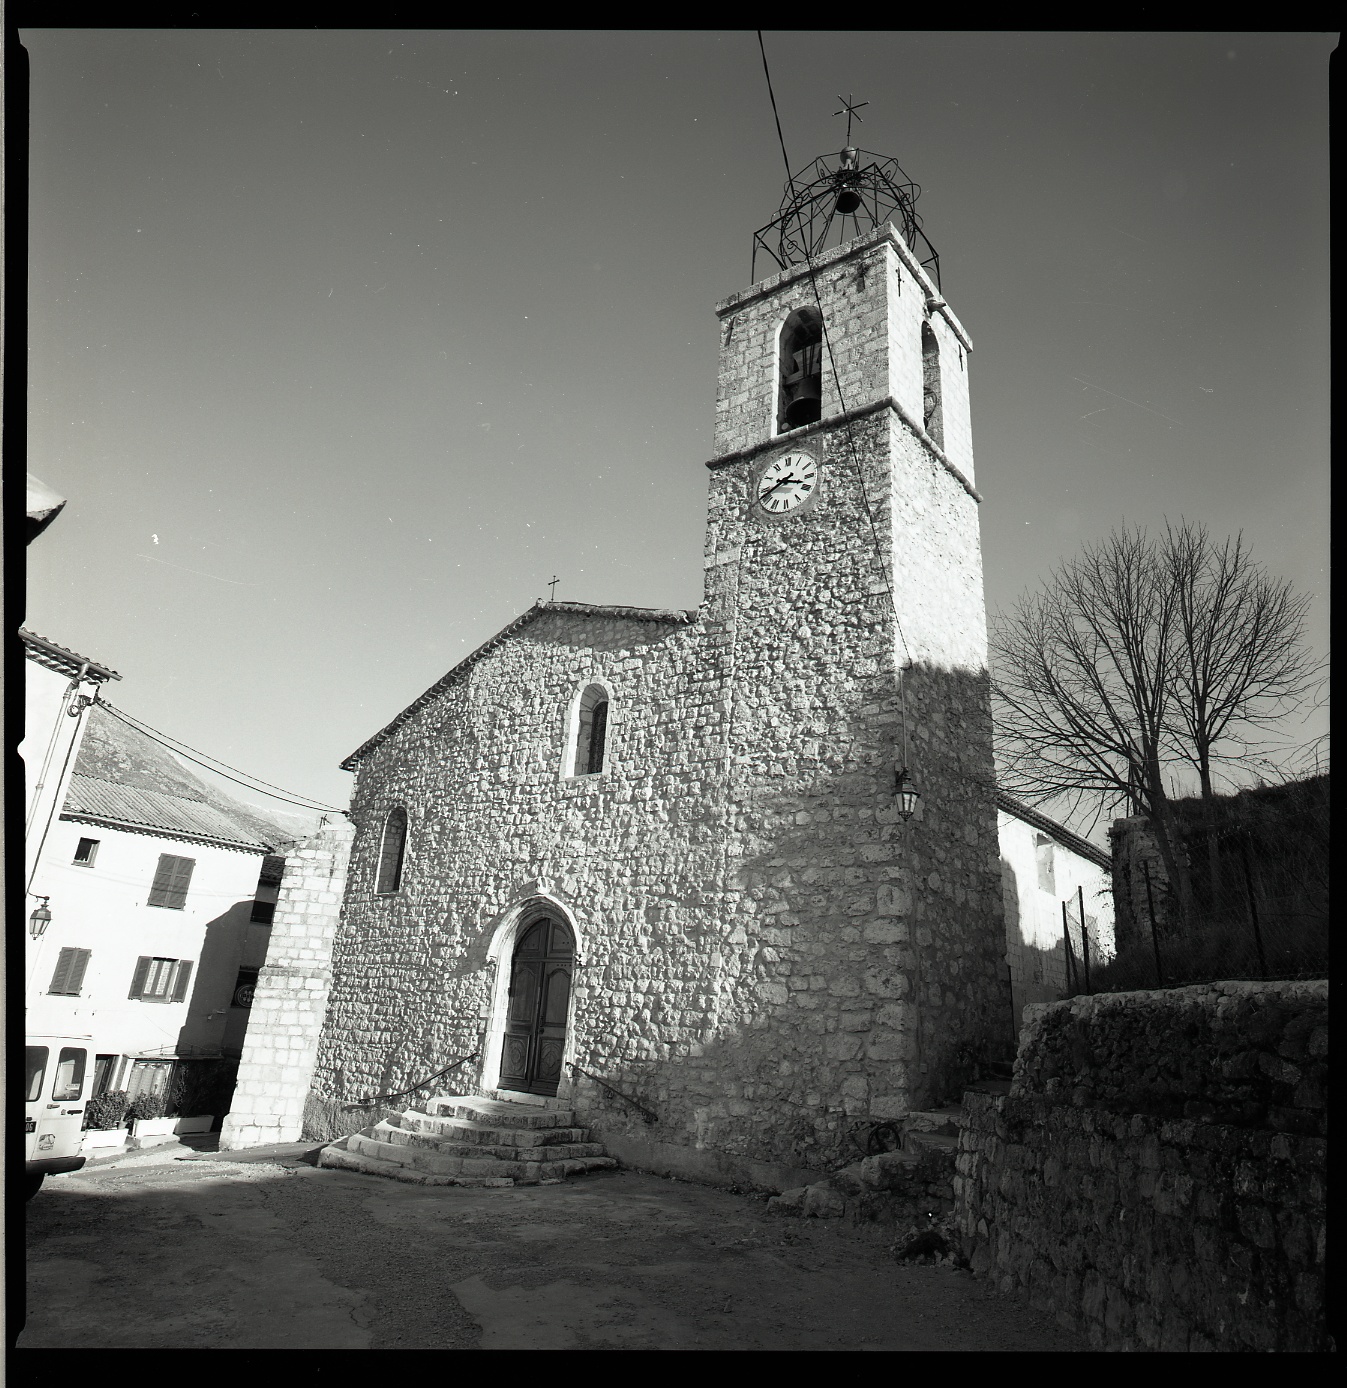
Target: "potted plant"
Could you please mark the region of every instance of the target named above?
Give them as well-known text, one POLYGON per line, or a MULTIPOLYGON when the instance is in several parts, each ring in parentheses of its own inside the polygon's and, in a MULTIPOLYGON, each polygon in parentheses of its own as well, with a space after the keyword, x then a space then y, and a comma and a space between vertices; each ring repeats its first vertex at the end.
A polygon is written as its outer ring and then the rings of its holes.
POLYGON ((86 1105, 84 1123, 83 1150, 118 1147, 123 1145, 127 1139, 126 1118, 129 1103, 126 1091, 113 1091, 91 1098, 86 1105))
POLYGON ((174 1117, 174 1134, 210 1133, 214 1120, 211 1087, 208 1082, 215 1068, 211 1061, 193 1061, 179 1064, 176 1068, 168 1092, 169 1098, 166 1112, 174 1117))
POLYGON ((131 1141, 134 1146, 155 1145, 172 1139, 176 1119, 165 1117, 166 1102, 162 1094, 141 1094, 131 1101, 127 1111, 129 1117, 133 1120, 131 1126, 131 1141))

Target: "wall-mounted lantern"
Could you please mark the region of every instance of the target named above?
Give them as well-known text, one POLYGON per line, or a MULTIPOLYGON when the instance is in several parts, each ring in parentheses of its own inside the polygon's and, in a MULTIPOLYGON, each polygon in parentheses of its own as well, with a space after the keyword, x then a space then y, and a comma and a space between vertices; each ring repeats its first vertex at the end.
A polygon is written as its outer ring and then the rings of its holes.
POLYGON ((51 921, 52 915, 48 908, 49 896, 39 896, 40 905, 30 914, 30 933, 35 940, 43 935, 51 921))

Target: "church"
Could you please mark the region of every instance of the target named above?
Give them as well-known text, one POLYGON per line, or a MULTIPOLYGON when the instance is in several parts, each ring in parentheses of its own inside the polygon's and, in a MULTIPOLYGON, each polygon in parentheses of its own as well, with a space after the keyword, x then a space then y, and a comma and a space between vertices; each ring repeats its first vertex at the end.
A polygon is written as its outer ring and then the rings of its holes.
POLYGON ((719 365, 701 606, 685 611, 541 600, 478 648, 344 760, 356 779, 348 818, 289 860, 225 1145, 349 1132, 341 1118, 455 1063, 436 1090, 578 1111, 606 1150, 645 1169, 775 1186, 853 1155, 856 1130, 952 1099, 987 1064, 1013 1056, 1015 1039, 995 783, 984 596, 969 400, 970 339, 939 288, 939 266, 912 207, 916 191, 894 163, 848 148, 788 198, 757 241, 779 268, 717 305, 719 365))

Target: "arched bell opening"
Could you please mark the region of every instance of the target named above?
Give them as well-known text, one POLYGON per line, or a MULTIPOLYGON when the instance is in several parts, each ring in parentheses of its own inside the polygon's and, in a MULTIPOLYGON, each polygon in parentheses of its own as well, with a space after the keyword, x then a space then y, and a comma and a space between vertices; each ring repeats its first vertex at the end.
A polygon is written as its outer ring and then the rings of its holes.
POLYGON ((553 1097, 563 1079, 575 954, 575 936, 558 914, 546 914, 529 919, 519 930, 509 963, 509 976, 497 1088, 553 1097))
POLYGON ((822 317, 816 308, 803 308, 790 313, 782 327, 779 340, 779 375, 777 425, 779 433, 818 421, 821 417, 823 326, 822 317))

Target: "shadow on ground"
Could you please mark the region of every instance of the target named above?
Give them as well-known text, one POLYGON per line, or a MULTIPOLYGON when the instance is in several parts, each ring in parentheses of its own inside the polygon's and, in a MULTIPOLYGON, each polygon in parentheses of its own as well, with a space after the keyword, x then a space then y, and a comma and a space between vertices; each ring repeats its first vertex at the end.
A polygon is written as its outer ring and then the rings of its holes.
POLYGON ((18 1347, 285 1348, 1076 1350, 1086 1346, 1042 1317, 953 1268, 899 1266, 881 1236, 836 1223, 769 1216, 761 1199, 631 1172, 592 1175, 560 1185, 492 1190, 420 1186, 312 1166, 313 1150, 297 1143, 283 1153, 198 1153, 53 1177, 29 1206, 29 1314, 18 1347))

